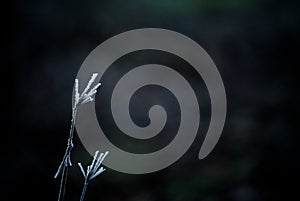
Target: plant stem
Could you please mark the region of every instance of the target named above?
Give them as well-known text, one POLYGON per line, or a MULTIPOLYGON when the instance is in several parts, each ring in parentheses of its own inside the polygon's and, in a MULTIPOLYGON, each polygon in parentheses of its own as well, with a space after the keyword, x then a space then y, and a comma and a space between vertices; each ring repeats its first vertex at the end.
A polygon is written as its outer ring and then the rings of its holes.
POLYGON ((84 185, 81 196, 80 201, 83 201, 84 199, 88 184, 88 182, 86 178, 84 184, 84 185))
POLYGON ((68 172, 68 167, 71 166, 72 166, 71 159, 71 152, 74 146, 73 143, 73 138, 74 134, 76 117, 77 109, 77 105, 75 105, 72 110, 72 115, 71 126, 68 141, 66 151, 64 155, 63 159, 54 177, 54 178, 58 178, 57 177, 62 170, 62 176, 60 184, 60 188, 59 192, 58 201, 63 201, 64 197, 67 180, 68 172))
MULTIPOLYGON (((72 110, 72 118, 70 132, 68 143, 68 147, 69 145, 69 140, 71 144, 72 143, 74 131, 75 129, 75 125, 77 110, 77 105, 75 105, 72 110)), ((72 145, 73 147, 73 144, 72 145)))
POLYGON ((64 198, 65 193, 66 181, 67 176, 68 172, 68 167, 64 166, 62 171, 62 175, 61 180, 59 193, 58 197, 58 201, 63 200, 64 198))

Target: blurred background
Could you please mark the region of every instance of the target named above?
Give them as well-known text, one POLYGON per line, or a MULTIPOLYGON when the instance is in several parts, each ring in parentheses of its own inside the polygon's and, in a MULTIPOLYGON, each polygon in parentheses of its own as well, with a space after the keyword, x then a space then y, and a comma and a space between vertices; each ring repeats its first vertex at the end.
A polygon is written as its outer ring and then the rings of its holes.
MULTIPOLYGON (((199 85, 204 95, 199 95, 203 112, 201 127, 196 140, 187 153, 178 161, 166 169, 146 175, 132 175, 122 173, 109 169, 90 183, 85 200, 128 201, 256 201, 296 199, 299 194, 296 187, 299 176, 299 159, 297 145, 297 124, 299 120, 299 90, 297 86, 297 71, 299 67, 300 1, 242 0, 130 0, 73 1, 46 0, 42 1, 28 0, 1 4, 8 7, 7 24, 5 31, 4 65, 1 69, 3 77, 2 112, 4 123, 1 158, 2 181, 1 188, 1 200, 57 200, 59 180, 52 179, 64 154, 70 124, 73 81, 83 61, 92 50, 108 38, 128 30, 153 27, 173 30, 191 38, 203 47, 213 59, 221 74, 227 94, 228 110, 225 127, 219 142, 211 154, 203 160, 198 160, 197 156, 209 122, 209 98, 201 79, 197 79, 189 70, 186 75, 195 86, 199 85)), ((181 62, 175 56, 146 51, 129 55, 116 65, 129 67, 142 61, 153 61, 177 65, 181 62)), ((84 178, 75 166, 70 171, 65 200, 79 200, 84 178)), ((75 135, 73 157, 73 162, 80 161, 87 165, 92 158, 81 144, 79 138, 75 135)), ((105 89, 96 99, 97 114, 103 125, 110 129, 111 118, 106 120, 105 102, 97 101, 109 98, 105 89)), ((132 142, 122 148, 139 152, 144 152, 132 142)), ((166 133, 158 142, 168 143, 172 138, 172 133, 166 133)), ((161 148, 156 142, 150 142, 155 148, 148 146, 146 152, 161 148)), ((137 114, 136 122, 142 126, 145 120, 137 114)), ((152 89, 156 94, 167 95, 160 89, 152 89)), ((111 78, 108 73, 105 79, 109 82, 111 78)), ((132 104, 139 102, 135 98, 132 104)), ((136 98, 143 95, 142 91, 136 98)), ((143 108, 143 104, 136 107, 143 108)))

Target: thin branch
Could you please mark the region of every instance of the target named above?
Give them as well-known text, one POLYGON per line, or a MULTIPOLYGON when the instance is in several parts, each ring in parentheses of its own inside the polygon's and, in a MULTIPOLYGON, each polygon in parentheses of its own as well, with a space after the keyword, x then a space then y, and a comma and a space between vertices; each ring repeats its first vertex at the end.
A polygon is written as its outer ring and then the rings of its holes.
POLYGON ((88 184, 89 183, 84 182, 84 185, 80 199, 80 201, 83 201, 85 196, 88 184))

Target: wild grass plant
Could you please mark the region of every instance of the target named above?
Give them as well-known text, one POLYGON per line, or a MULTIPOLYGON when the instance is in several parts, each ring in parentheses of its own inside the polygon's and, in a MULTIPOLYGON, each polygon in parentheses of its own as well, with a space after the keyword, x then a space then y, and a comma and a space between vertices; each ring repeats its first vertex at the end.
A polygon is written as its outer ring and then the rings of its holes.
MULTIPOLYGON (((68 174, 68 169, 72 166, 71 155, 72 150, 74 147, 73 140, 75 128, 76 118, 78 108, 81 105, 91 102, 94 100, 93 96, 97 93, 97 89, 101 86, 101 83, 97 83, 93 88, 92 86, 95 80, 98 75, 97 73, 93 73, 88 83, 81 94, 79 92, 79 80, 75 78, 74 91, 74 101, 72 109, 72 114, 71 125, 67 142, 65 153, 61 162, 54 177, 54 178, 58 178, 61 173, 61 177, 59 190, 58 201, 63 201, 67 182, 68 174)), ((98 158, 98 150, 94 157, 92 164, 88 168, 86 172, 84 172, 81 163, 78 164, 85 178, 85 181, 83 191, 80 200, 83 200, 86 190, 88 184, 91 179, 93 179, 105 170, 104 168, 100 166, 106 156, 107 156, 108 152, 104 153, 101 153, 98 158)))

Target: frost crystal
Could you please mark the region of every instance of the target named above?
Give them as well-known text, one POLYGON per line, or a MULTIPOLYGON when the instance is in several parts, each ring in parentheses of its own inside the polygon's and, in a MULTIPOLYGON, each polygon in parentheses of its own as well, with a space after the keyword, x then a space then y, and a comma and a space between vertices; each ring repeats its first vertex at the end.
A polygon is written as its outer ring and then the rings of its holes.
POLYGON ((102 167, 100 167, 100 166, 105 158, 108 154, 110 152, 106 151, 105 153, 101 153, 98 157, 99 151, 96 151, 96 152, 93 159, 92 164, 87 167, 87 171, 85 172, 83 168, 81 163, 79 161, 78 166, 79 166, 82 173, 85 179, 89 181, 89 180, 93 179, 104 171, 106 170, 102 167))
POLYGON ((80 94, 78 90, 79 86, 78 88, 79 83, 78 79, 75 79, 75 105, 77 106, 81 104, 86 104, 84 103, 92 102, 94 99, 91 97, 97 93, 97 90, 100 85, 101 87, 101 83, 96 84, 90 91, 91 86, 94 82, 96 78, 98 75, 98 73, 93 73, 93 74, 87 85, 83 91, 81 95, 80 94))
POLYGON ((96 151, 96 152, 93 159, 92 164, 87 167, 87 171, 85 172, 83 167, 81 163, 79 161, 78 165, 85 179, 84 185, 81 196, 80 201, 83 201, 86 191, 87 187, 89 182, 100 174, 106 170, 102 167, 100 167, 101 164, 109 152, 107 150, 105 153, 101 153, 98 157, 99 151, 96 151))

